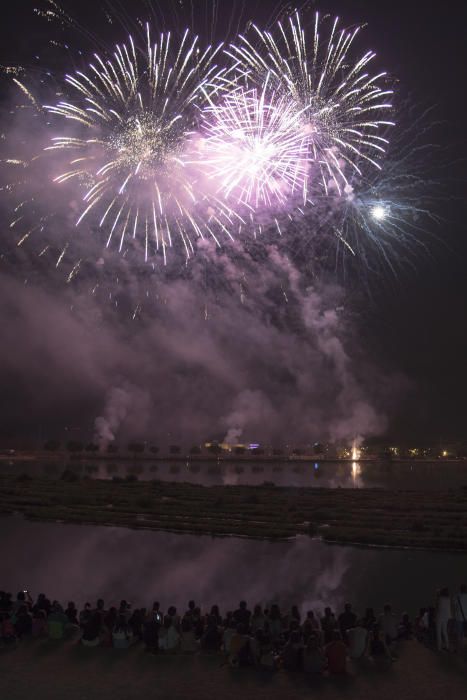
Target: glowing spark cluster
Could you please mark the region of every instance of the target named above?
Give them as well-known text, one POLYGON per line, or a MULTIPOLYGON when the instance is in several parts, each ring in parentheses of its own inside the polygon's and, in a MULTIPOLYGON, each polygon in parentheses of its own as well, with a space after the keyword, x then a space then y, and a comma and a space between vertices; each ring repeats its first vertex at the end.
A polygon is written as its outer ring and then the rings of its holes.
MULTIPOLYGON (((90 63, 54 84, 54 98, 44 107, 22 70, 4 69, 44 125, 46 136, 39 153, 27 148, 1 159, 16 174, 1 190, 16 197, 10 224, 18 247, 40 235, 40 257, 55 247, 45 238, 54 213, 47 204, 55 197, 62 205, 62 221, 73 217, 74 231, 84 232, 79 258, 69 265, 69 281, 85 267, 87 241, 97 232, 97 241, 124 254, 132 248, 152 263, 160 253, 165 264, 168 248, 178 242, 189 259, 201 238, 210 237, 218 244, 241 231, 255 235, 270 227, 316 241, 324 228, 355 255, 364 254, 365 241, 376 241, 386 256, 389 243, 419 229, 418 216, 425 212, 417 203, 418 174, 406 178, 410 154, 389 158, 387 133, 392 134, 391 91, 386 74, 372 70, 376 53, 356 49, 361 28, 341 29, 338 19, 321 18, 317 12, 309 28, 296 11, 267 31, 253 24, 231 44, 204 47, 188 29, 178 37, 166 31, 153 39, 148 24, 141 45, 130 37, 111 52, 95 53, 90 63), (47 202, 41 213, 41 199, 47 202)), ((72 20, 53 0, 44 18, 70 27, 72 20)), ((56 253, 56 265, 73 255, 72 233, 56 253)))
POLYGON ((251 209, 256 209, 260 206, 273 207, 286 204, 294 194, 298 194, 302 201, 306 200, 309 165, 309 146, 307 130, 300 111, 296 110, 294 104, 284 96, 269 91, 267 79, 261 90, 254 88, 247 90, 239 88, 231 92, 204 111, 201 129, 200 157, 199 164, 215 187, 218 195, 236 205, 244 205, 251 209))
POLYGON ((120 251, 129 235, 135 239, 139 230, 143 231, 145 260, 153 249, 165 251, 172 243, 173 234, 180 235, 188 257, 194 249, 192 239, 209 234, 215 237, 214 227, 225 227, 220 218, 232 223, 228 210, 218 203, 207 202, 205 196, 196 189, 196 175, 185 167, 183 152, 195 124, 195 117, 205 100, 217 90, 215 57, 221 46, 200 51, 197 37, 192 37, 187 29, 179 45, 169 34, 162 34, 154 44, 147 25, 147 46, 142 58, 130 36, 128 44, 117 46, 112 58, 103 59, 96 54, 86 73, 81 71, 65 78, 74 96, 47 107, 49 112, 75 124, 72 133, 53 137, 48 150, 66 154, 68 168, 53 178, 58 184, 76 180, 84 189, 82 209, 76 221, 77 226, 93 212, 98 212, 99 227, 108 226, 107 246, 116 235, 120 251))
POLYGON ((369 67, 376 54, 370 50, 355 60, 352 55, 354 42, 362 27, 357 27, 351 31, 338 28, 338 18, 334 19, 329 34, 322 35, 319 13, 315 14, 313 30, 307 34, 301 23, 300 15, 297 11, 286 23, 279 22, 273 31, 262 30, 253 24, 254 37, 240 36, 238 44, 231 44, 228 54, 237 62, 237 71, 248 81, 262 80, 265 75, 270 75, 284 95, 290 95, 307 120, 310 136, 312 156, 318 175, 325 192, 332 186, 340 193, 348 184, 347 168, 361 175, 361 162, 380 168, 388 140, 380 134, 381 129, 394 124, 385 115, 391 108, 390 97, 393 91, 382 86, 386 73, 370 74, 369 67))

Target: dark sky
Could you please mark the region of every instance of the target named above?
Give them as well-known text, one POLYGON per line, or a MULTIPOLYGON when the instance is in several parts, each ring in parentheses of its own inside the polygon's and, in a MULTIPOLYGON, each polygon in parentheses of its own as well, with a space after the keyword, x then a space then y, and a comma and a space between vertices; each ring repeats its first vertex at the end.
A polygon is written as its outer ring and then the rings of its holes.
MULTIPOLYGON (((410 379, 410 387, 390 418, 389 431, 394 436, 433 439, 440 437, 467 438, 467 274, 467 240, 465 229, 465 166, 466 55, 465 46, 466 7, 464 2, 428 3, 397 0, 367 1, 336 0, 309 4, 310 8, 339 15, 344 24, 367 22, 366 42, 377 49, 381 64, 399 80, 401 91, 413 101, 427 106, 434 105, 434 119, 440 122, 432 136, 441 147, 426 166, 438 172, 442 164, 444 183, 435 210, 443 219, 427 240, 428 252, 420 251, 416 267, 402 267, 396 278, 388 272, 370 280, 371 294, 358 291, 358 283, 352 282, 360 335, 370 357, 384 373, 399 373, 410 379)), ((36 2, 18 0, 3 7, 0 34, 0 61, 5 64, 28 62, 32 59, 31 52, 41 52, 48 31, 33 13, 36 2)), ((253 1, 236 4, 245 19, 251 17, 260 23, 273 15, 278 4, 253 1)), ((85 24, 98 31, 99 21, 94 12, 96 2, 69 3, 85 24)), ((230 21, 232 0, 218 0, 217 38, 221 40, 223 22, 230 21)), ((197 22, 202 14, 198 8, 206 2, 193 0, 197 22)), ((171 7, 172 3, 158 2, 159 9, 171 7)), ((183 2, 184 8, 189 8, 191 3, 183 2)))

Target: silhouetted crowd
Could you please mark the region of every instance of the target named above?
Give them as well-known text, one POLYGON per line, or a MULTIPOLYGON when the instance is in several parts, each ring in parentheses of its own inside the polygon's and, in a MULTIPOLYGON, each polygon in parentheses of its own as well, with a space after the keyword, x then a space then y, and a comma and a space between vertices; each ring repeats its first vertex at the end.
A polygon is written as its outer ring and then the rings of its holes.
POLYGON ((341 674, 346 672, 349 659, 390 665, 397 657, 397 647, 400 640, 415 637, 442 650, 462 642, 467 629, 464 613, 467 609, 467 587, 462 585, 457 596, 451 596, 446 588, 438 592, 436 605, 431 608, 422 608, 413 622, 405 612, 398 618, 387 603, 379 614, 369 607, 363 615, 357 616, 350 603, 337 615, 327 606, 321 616, 310 609, 303 618, 296 605, 285 613, 276 603, 264 608, 257 604, 251 612, 245 601, 241 601, 236 609, 222 615, 217 605, 204 612, 192 599, 181 615, 173 605, 164 612, 158 602, 154 602, 151 609, 141 608, 133 609, 129 602, 122 600, 118 606, 107 607, 104 600, 98 599, 95 606, 87 602, 80 612, 72 601, 65 608, 57 600, 51 601, 42 592, 34 601, 26 590, 19 592, 14 600, 10 593, 0 591, 1 644, 5 646, 14 645, 24 638, 74 639, 83 646, 92 647, 100 646, 127 649, 137 643, 143 644, 148 653, 191 654, 199 651, 216 652, 223 655, 224 662, 232 667, 253 666, 272 670, 280 668, 312 674, 341 674))

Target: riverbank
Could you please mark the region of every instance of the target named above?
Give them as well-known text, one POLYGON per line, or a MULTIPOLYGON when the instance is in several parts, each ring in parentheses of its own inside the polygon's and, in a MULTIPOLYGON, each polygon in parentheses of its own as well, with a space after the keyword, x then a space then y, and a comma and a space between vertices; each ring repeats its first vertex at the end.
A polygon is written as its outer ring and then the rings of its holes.
POLYGON ((189 452, 172 453, 132 452, 125 451, 115 452, 86 451, 70 452, 65 450, 53 451, 32 451, 8 450, 0 455, 0 463, 10 464, 33 463, 39 462, 64 465, 83 462, 102 463, 117 463, 121 462, 138 464, 163 462, 178 463, 194 463, 205 462, 221 464, 242 463, 261 464, 280 463, 284 465, 300 463, 313 464, 317 462, 321 464, 333 463, 338 464, 364 464, 377 462, 385 464, 419 464, 436 463, 440 465, 451 464, 463 464, 467 466, 467 458, 438 457, 395 457, 391 455, 363 455, 356 460, 349 457, 344 457, 310 454, 284 454, 280 455, 266 454, 253 454, 247 449, 245 453, 223 452, 219 454, 205 451, 198 454, 189 452))
POLYGON ((0 652, 0 696, 13 700, 22 700, 33 692, 36 700, 113 700, 129 700, 150 695, 173 700, 224 698, 222 700, 237 700, 239 695, 247 700, 277 700, 285 698, 296 700, 309 700, 311 694, 324 700, 332 700, 344 697, 365 700, 395 700, 438 700, 442 697, 458 700, 464 699, 467 679, 466 655, 436 654, 414 641, 403 643, 399 659, 388 669, 353 668, 346 678, 307 679, 303 674, 290 674, 282 670, 272 675, 258 673, 257 669, 230 669, 222 666, 219 655, 169 656, 154 656, 146 654, 142 649, 120 650, 82 647, 70 642, 35 641, 21 644, 19 648, 0 652))
POLYGON ((0 475, 0 514, 22 513, 27 519, 117 526, 174 532, 280 540, 300 535, 319 536, 328 543, 356 544, 458 551, 467 549, 467 489, 439 491, 401 491, 366 488, 359 489, 278 487, 267 483, 261 486, 201 486, 196 484, 155 481, 140 482, 133 476, 126 479, 99 480, 86 478, 80 479, 71 472, 65 472, 61 479, 54 480, 25 476, 0 475))

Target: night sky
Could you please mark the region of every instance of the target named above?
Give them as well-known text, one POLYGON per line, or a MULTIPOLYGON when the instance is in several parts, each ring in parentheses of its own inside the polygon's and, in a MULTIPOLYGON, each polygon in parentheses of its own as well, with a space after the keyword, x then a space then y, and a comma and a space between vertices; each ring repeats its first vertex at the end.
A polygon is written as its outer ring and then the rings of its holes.
MULTIPOLYGON (((465 150, 466 77, 465 24, 467 19, 465 2, 453 2, 430 4, 397 0, 376 2, 342 0, 308 4, 310 8, 339 15, 345 25, 368 22, 364 41, 377 51, 380 65, 399 79, 399 92, 422 109, 433 105, 432 117, 437 123, 430 139, 439 146, 433 150, 433 162, 427 162, 427 173, 441 173, 443 183, 433 209, 444 221, 433 225, 425 240, 427 249, 418 251, 416 265, 399 265, 396 276, 390 270, 357 274, 353 268, 346 280, 346 302, 352 309, 360 341, 373 366, 389 378, 387 390, 391 394, 391 377, 404 388, 390 405, 386 433, 395 439, 424 441, 467 438, 467 328, 466 315, 467 293, 467 240, 465 229, 465 150)), ((2 9, 0 63, 5 65, 33 63, 35 54, 48 55, 46 25, 32 13, 36 3, 19 0, 2 9)), ((5 439, 16 433, 14 421, 36 436, 32 422, 22 421, 21 415, 30 409, 30 397, 26 390, 29 368, 25 360, 23 377, 0 371, 2 434, 5 439)), ((113 37, 108 26, 94 15, 95 2, 68 3, 84 25, 91 26, 97 34, 100 26, 108 43, 122 39, 118 29, 113 37)), ((238 15, 261 23, 273 16, 278 3, 255 1, 238 4, 238 15)), ((95 414, 95 394, 73 401, 73 387, 79 385, 81 377, 77 376, 70 381, 70 396, 56 407, 73 406, 70 416, 77 424, 79 409, 95 414)), ((222 40, 224 22, 231 22, 230 9, 236 2, 220 0, 215 39, 222 40)), ((23 319, 19 313, 12 320, 8 306, 0 310, 10 330, 14 325, 20 338, 23 319)), ((180 2, 180 12, 190 22, 190 2, 180 2)), ((170 20, 171 3, 159 1, 158 6, 170 20)), ((204 15, 194 0, 198 25, 203 23, 204 15)), ((54 422, 52 410, 45 431, 54 432, 54 422)), ((49 389, 46 382, 39 390, 46 395, 49 389)), ((27 357, 27 350, 21 348, 22 357, 27 357)), ((56 421, 62 426, 62 414, 56 421)))

